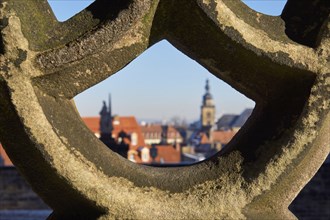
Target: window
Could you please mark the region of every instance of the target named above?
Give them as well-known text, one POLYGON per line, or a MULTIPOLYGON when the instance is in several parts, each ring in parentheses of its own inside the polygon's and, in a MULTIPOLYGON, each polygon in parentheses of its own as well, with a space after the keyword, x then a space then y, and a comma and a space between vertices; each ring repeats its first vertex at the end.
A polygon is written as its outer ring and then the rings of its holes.
POLYGON ((146 163, 149 162, 150 158, 150 152, 149 148, 145 147, 142 149, 141 156, 142 162, 146 163))
POLYGON ((136 133, 134 131, 131 135, 131 143, 134 147, 135 146, 138 144, 138 137, 136 133))

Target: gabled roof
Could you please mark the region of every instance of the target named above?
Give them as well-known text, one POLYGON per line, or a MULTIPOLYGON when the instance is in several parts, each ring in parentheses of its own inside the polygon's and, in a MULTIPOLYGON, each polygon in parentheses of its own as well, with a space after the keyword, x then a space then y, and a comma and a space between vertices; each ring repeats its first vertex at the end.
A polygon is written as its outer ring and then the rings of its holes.
POLYGON ((243 126, 252 113, 253 109, 245 109, 239 116, 235 121, 232 126, 233 127, 239 127, 239 128, 243 126))
POLYGON ((200 144, 210 144, 210 141, 206 134, 207 133, 202 133, 201 135, 200 144))
POLYGON ((4 166, 13 166, 13 164, 9 158, 1 144, 0 142, 0 160, 2 160, 4 166))
POLYGON ((218 120, 217 125, 219 129, 228 130, 226 129, 235 128, 241 128, 245 123, 252 113, 253 111, 253 109, 245 109, 240 115, 230 114, 226 114, 224 115, 218 120))
POLYGON ((218 128, 223 129, 228 129, 232 127, 232 126, 239 116, 238 115, 230 114, 226 114, 224 115, 218 120, 217 124, 218 128))

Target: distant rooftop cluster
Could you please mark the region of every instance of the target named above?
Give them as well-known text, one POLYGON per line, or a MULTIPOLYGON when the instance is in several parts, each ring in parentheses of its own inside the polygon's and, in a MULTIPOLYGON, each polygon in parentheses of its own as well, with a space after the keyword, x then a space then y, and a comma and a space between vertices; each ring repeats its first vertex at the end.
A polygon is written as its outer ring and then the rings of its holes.
MULTIPOLYGON (((215 154, 228 144, 238 131, 248 119, 253 110, 251 109, 245 109, 240 115, 226 114, 216 120, 216 110, 208 79, 205 86, 205 93, 202 97, 202 101, 200 117, 198 121, 189 125, 172 125, 164 123, 146 123, 138 124, 137 119, 133 116, 120 116, 112 114, 111 103, 111 97, 109 96, 108 104, 104 101, 100 112, 100 116, 92 117, 82 117, 82 120, 95 136, 101 140, 108 148, 131 161, 136 163, 150 165, 175 165, 195 163, 210 157, 215 154)), ((0 146, 0 165, 5 166, 13 166, 1 145, 0 146)))
POLYGON ((157 165, 184 164, 194 163, 205 159, 215 154, 230 142, 237 132, 243 125, 252 113, 252 109, 247 109, 239 115, 224 115, 216 122, 216 111, 213 97, 210 91, 209 81, 207 79, 205 87, 205 93, 202 97, 201 113, 200 118, 197 122, 189 126, 181 125, 172 125, 164 123, 143 123, 139 124, 134 116, 124 116, 112 115, 111 100, 110 95, 108 103, 104 102, 100 113, 100 117, 86 117, 82 118, 87 127, 107 146, 112 150, 131 161, 136 163, 157 165))
POLYGON ((105 134, 99 129, 101 121, 101 117, 83 117, 82 119, 88 128, 99 138, 103 137, 103 142, 112 150, 120 154, 133 162, 145 164, 158 163, 179 163, 181 159, 179 149, 176 148, 177 144, 182 143, 182 138, 179 132, 172 126, 165 126, 148 124, 144 126, 139 125, 135 117, 133 116, 112 116, 112 123, 113 129, 111 134, 107 134, 109 138, 108 139, 104 138, 105 134), (157 145, 157 154, 153 159, 150 155, 150 150, 157 145), (124 153, 119 148, 124 148, 124 153))

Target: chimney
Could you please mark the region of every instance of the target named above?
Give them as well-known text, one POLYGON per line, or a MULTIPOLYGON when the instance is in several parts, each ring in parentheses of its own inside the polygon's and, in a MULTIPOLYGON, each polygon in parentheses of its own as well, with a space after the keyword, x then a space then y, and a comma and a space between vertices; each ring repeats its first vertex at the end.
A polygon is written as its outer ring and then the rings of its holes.
POLYGON ((167 138, 168 132, 168 125, 162 125, 161 128, 161 144, 163 145, 167 145, 168 143, 168 136, 167 138))

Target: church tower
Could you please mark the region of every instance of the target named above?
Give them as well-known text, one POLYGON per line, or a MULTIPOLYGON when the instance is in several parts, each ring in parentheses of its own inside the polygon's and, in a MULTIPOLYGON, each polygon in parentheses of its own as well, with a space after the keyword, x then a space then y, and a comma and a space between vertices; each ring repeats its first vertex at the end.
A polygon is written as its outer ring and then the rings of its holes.
POLYGON ((206 91, 203 97, 201 109, 201 127, 202 131, 206 132, 210 138, 210 132, 214 124, 215 120, 215 107, 213 99, 211 94, 210 93, 210 89, 209 82, 207 79, 206 82, 205 89, 206 91))

